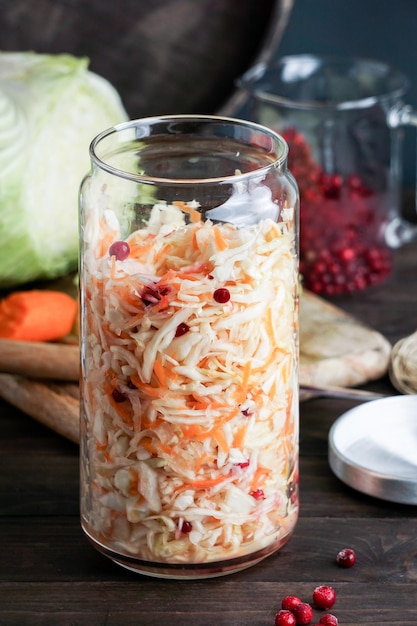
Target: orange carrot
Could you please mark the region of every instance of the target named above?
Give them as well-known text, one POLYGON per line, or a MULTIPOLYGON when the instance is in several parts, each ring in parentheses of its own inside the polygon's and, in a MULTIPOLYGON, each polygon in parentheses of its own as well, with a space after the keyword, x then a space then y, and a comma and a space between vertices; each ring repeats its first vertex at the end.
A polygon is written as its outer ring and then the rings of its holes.
POLYGON ((160 385, 163 387, 167 388, 167 381, 172 380, 174 381, 178 379, 178 374, 173 370, 168 368, 164 365, 160 359, 155 359, 154 364, 154 371, 160 385))
POLYGON ((230 474, 228 475, 220 475, 214 478, 209 478, 201 480, 197 480, 188 482, 183 485, 187 488, 198 489, 208 489, 212 487, 216 486, 224 481, 228 480, 230 474))
POLYGON ((246 436, 247 426, 248 425, 244 424, 238 428, 234 434, 233 443, 233 447, 240 449, 243 449, 244 445, 245 438, 246 436))
POLYGON ((212 434, 213 438, 216 442, 222 451, 226 453, 229 451, 229 446, 228 444, 222 428, 217 428, 212 431, 212 434))
POLYGON ((261 466, 259 466, 256 470, 250 484, 250 489, 254 490, 261 487, 264 483, 268 477, 272 470, 268 468, 265 468, 261 466))
POLYGON ((114 380, 109 382, 105 381, 103 386, 109 401, 109 402, 112 407, 122 420, 125 424, 131 425, 132 421, 132 411, 130 403, 124 402, 117 402, 114 398, 112 394, 115 388, 114 380))
POLYGON ((159 383, 161 387, 165 388, 167 387, 167 383, 165 369, 161 361, 157 359, 155 359, 154 364, 154 371, 159 383))
POLYGON ((70 333, 73 328, 77 314, 77 303, 74 298, 63 292, 51 290, 29 290, 11 293, 0 302, 0 337, 24 341, 48 341, 58 339, 70 333))
POLYGON ((133 374, 130 378, 131 378, 132 383, 142 391, 148 396, 156 398, 163 396, 166 390, 159 387, 153 387, 149 384, 143 383, 139 377, 133 374))
POLYGON ((200 212, 193 208, 187 205, 185 202, 181 201, 175 201, 172 203, 190 216, 190 221, 193 223, 197 223, 202 221, 202 217, 200 212))
POLYGON ((246 398, 248 389, 248 385, 252 367, 251 361, 247 361, 245 364, 242 377, 242 383, 238 387, 235 395, 237 403, 243 403, 246 398))
POLYGON ((226 249, 228 247, 226 242, 220 230, 217 226, 213 226, 213 231, 216 244, 218 250, 222 251, 226 249))

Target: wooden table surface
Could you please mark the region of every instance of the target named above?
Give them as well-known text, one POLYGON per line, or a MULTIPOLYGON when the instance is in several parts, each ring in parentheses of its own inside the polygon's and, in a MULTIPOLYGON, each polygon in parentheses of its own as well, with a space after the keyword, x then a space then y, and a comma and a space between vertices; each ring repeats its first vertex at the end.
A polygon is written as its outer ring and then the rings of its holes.
MULTIPOLYGON (((78 502, 78 448, 5 403, 0 403, 0 624, 6 626, 22 625, 97 626, 141 625, 220 626, 272 626, 283 595, 294 594, 310 602, 313 589, 320 584, 332 584, 337 592, 337 602, 332 611, 344 626, 367 624, 416 625, 417 618, 417 507, 394 504, 368 497, 346 486, 332 474, 327 461, 327 441, 329 426, 345 411, 358 404, 352 401, 320 398, 303 403, 301 407, 300 465, 301 508, 294 536, 279 552, 255 566, 240 573, 210 580, 188 581, 162 580, 132 574, 113 564, 89 545, 80 528, 78 502), (336 553, 343 547, 353 547, 357 553, 357 564, 351 569, 339 568, 335 562, 336 553)), ((396 253, 396 270, 387 283, 363 293, 340 300, 338 304, 382 332, 392 343, 417 329, 417 244, 411 244, 396 253)), ((396 393, 387 379, 368 384, 367 388, 391 394, 396 393)))

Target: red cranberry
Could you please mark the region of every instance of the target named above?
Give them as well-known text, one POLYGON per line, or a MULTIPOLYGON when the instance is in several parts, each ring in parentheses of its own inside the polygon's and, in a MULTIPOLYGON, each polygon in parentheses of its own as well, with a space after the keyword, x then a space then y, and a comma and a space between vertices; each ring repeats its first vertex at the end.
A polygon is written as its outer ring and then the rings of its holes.
POLYGON ((155 283, 152 285, 148 285, 144 287, 140 295, 143 302, 146 306, 152 306, 159 303, 161 301, 162 297, 168 295, 170 292, 170 287, 165 285, 159 285, 155 283))
POLYGON ((185 323, 181 323, 176 327, 175 337, 179 337, 184 335, 185 334, 190 330, 188 325, 185 323))
POLYGON ((336 593, 334 589, 330 586, 322 585, 315 588, 313 594, 313 601, 317 607, 325 610, 331 608, 335 604, 336 598, 336 593))
POLYGON ((294 615, 291 611, 287 610, 280 610, 275 616, 275 626, 296 626, 297 623, 294 615))
POLYGON ((118 388, 116 388, 112 391, 112 395, 111 393, 113 400, 117 403, 121 403, 127 400, 127 396, 118 388))
POLYGON ((338 565, 345 568, 349 568, 356 564, 356 554, 353 549, 345 548, 338 553, 336 557, 336 561, 338 565))
POLYGON ((342 262, 347 263, 354 260, 356 255, 356 252, 354 248, 350 247, 345 247, 347 248, 342 248, 339 253, 339 257, 342 262))
POLYGON ((110 246, 109 251, 109 256, 115 256, 117 260, 123 261, 129 256, 130 252, 130 248, 128 243, 124 241, 116 241, 110 246))
POLYGON ((334 615, 330 614, 325 614, 327 615, 323 615, 320 619, 320 624, 327 626, 338 626, 338 620, 334 615))
POLYGON ((149 286, 145 286, 142 291, 141 296, 142 300, 145 305, 153 305, 157 304, 160 300, 160 295, 156 286, 155 287, 149 286))
POLYGON ((332 175, 322 174, 321 184, 323 193, 326 198, 339 199, 341 194, 342 184, 342 178, 338 175, 334 174, 332 175))
POLYGON ((230 293, 228 289, 226 288, 219 288, 214 291, 214 292, 213 296, 215 301, 219 303, 227 303, 230 299, 230 293))
POLYGON ((289 128, 282 132, 290 147, 289 158, 289 167, 297 181, 300 192, 301 227, 300 232, 300 272, 303 276, 304 286, 314 292, 330 296, 361 290, 386 278, 392 269, 392 259, 384 244, 380 239, 384 225, 379 215, 378 194, 366 186, 359 175, 352 173, 344 179, 336 174, 327 174, 315 160, 312 150, 303 136, 294 128, 289 128), (324 253, 331 251, 330 258, 324 258, 324 253))
POLYGON ((282 608, 283 609, 292 611, 296 605, 303 603, 302 602, 302 601, 299 597, 295 596, 285 596, 282 600, 281 606, 282 608))
POLYGON ((261 489, 258 489, 251 491, 250 494, 254 499, 259 500, 263 500, 265 499, 265 495, 263 490, 261 489))
POLYGON ((250 465, 250 461, 248 459, 247 461, 238 463, 236 465, 243 469, 249 466, 250 465))
POLYGON ((313 611, 311 605, 307 603, 302 602, 294 607, 293 613, 296 618, 296 624, 300 626, 304 626, 310 624, 313 618, 313 611))
POLYGON ((182 522, 181 528, 181 532, 185 534, 188 534, 192 529, 192 523, 186 520, 182 522))

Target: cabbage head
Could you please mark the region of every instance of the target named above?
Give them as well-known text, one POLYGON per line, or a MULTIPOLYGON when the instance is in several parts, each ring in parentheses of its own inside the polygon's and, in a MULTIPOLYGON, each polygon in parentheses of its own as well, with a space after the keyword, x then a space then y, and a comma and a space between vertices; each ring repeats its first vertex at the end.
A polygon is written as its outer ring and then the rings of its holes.
POLYGON ((127 115, 118 92, 106 79, 90 71, 88 59, 65 54, 57 55, 38 54, 33 52, 2 52, 0 56, 0 288, 10 287, 31 281, 58 278, 76 269, 78 258, 78 198, 81 181, 90 169, 89 144, 98 133, 127 119, 127 115))

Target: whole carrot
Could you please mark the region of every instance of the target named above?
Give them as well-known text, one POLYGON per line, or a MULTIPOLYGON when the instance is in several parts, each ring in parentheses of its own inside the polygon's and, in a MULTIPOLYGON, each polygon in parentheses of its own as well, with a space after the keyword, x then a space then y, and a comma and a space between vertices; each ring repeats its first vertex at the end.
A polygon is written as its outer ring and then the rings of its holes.
POLYGON ((74 325, 77 313, 77 303, 74 298, 63 292, 52 290, 28 290, 11 293, 0 302, 0 338, 11 339, 25 341, 49 341, 58 339, 70 333, 74 325))

